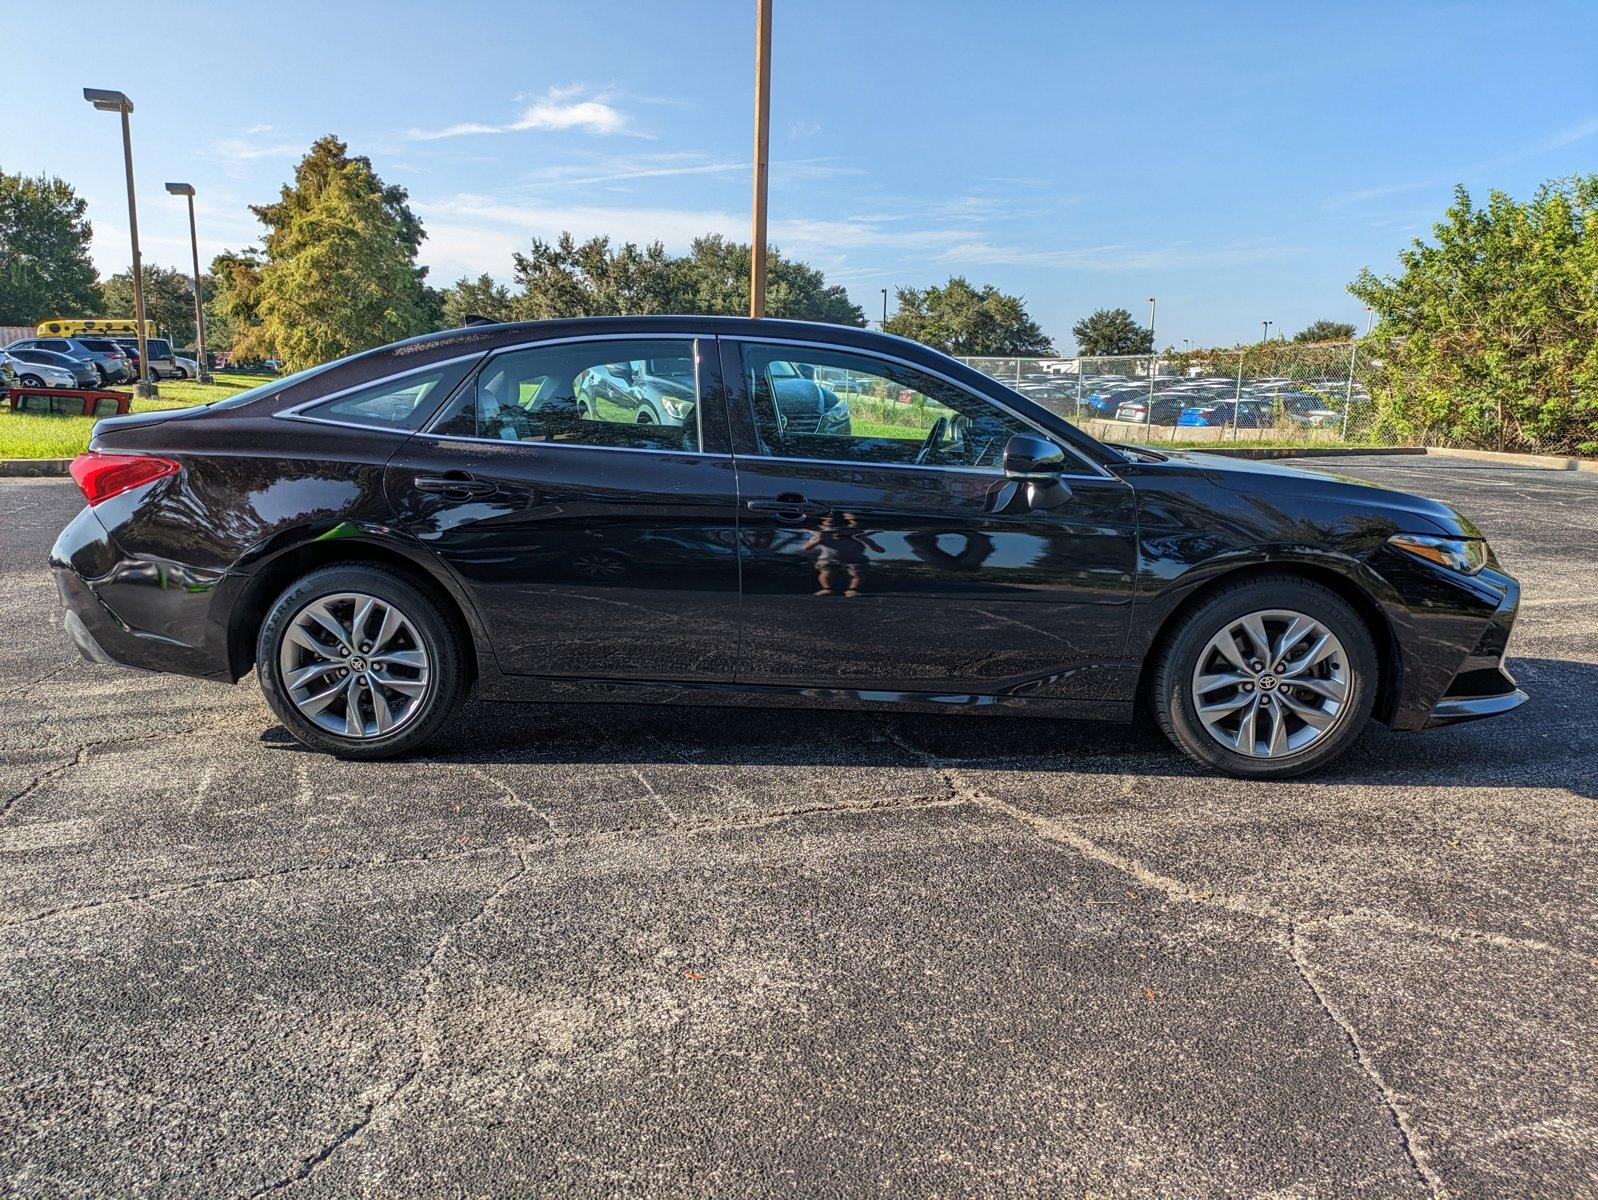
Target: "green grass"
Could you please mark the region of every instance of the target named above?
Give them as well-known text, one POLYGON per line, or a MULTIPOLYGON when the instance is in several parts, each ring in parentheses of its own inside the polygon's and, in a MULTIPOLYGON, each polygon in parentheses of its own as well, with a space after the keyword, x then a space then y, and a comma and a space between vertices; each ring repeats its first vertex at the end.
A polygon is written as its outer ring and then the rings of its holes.
MULTIPOLYGON (((0 459, 72 458, 85 450, 95 419, 75 414, 45 412, 38 400, 30 400, 31 410, 23 412, 12 411, 8 402, 0 405, 0 459)), ((182 381, 166 381, 159 385, 159 397, 147 400, 135 398, 130 409, 135 413, 189 407, 223 399, 275 378, 268 375, 242 374, 218 374, 211 384, 182 381)), ((64 406, 68 401, 57 401, 57 406, 64 406)))

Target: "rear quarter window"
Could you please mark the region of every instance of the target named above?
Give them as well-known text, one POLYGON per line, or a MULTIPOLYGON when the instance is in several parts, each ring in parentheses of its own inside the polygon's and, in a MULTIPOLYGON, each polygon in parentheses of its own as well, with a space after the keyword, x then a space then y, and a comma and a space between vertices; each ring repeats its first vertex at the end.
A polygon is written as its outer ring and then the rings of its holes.
POLYGON ((473 366, 471 361, 459 361, 420 369, 372 383, 322 401, 299 407, 292 415, 340 423, 407 431, 420 428, 473 366))

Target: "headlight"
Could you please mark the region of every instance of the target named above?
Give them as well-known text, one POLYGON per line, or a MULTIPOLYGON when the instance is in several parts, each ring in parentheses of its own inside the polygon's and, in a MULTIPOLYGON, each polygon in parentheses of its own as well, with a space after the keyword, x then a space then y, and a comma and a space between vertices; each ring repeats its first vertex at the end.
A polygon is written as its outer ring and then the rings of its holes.
POLYGON ((675 420, 682 420, 692 411, 695 402, 693 400, 669 395, 662 395, 661 399, 662 405, 668 415, 675 420))
POLYGON ((1404 552, 1467 575, 1477 574, 1490 559, 1486 541, 1480 539, 1450 538, 1404 533, 1391 535, 1388 544, 1404 552))

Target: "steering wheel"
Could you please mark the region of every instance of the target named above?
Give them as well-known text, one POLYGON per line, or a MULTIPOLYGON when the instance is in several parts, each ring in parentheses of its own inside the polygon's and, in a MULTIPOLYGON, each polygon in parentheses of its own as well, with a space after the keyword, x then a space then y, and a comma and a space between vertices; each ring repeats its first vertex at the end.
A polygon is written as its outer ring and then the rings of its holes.
POLYGON ((947 417, 939 416, 928 432, 913 461, 917 465, 922 465, 940 445, 948 429, 949 423, 947 417))

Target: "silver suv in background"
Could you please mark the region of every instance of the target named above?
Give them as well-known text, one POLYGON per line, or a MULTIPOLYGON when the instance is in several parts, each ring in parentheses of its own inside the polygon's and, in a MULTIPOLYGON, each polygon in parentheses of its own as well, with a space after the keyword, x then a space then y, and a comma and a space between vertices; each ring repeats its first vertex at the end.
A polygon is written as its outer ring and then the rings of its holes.
POLYGON ((87 342, 115 344, 110 338, 96 338, 84 339, 60 337, 35 337, 18 339, 4 349, 11 354, 21 350, 43 350, 78 360, 85 360, 92 364, 98 384, 117 382, 133 377, 126 354, 113 354, 110 350, 92 348, 87 342))

